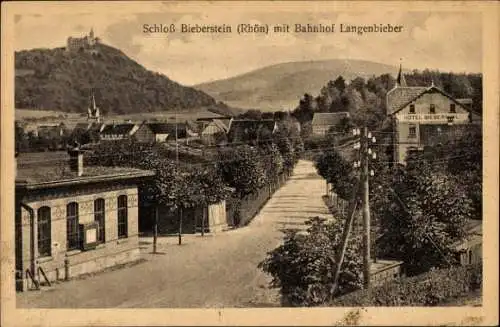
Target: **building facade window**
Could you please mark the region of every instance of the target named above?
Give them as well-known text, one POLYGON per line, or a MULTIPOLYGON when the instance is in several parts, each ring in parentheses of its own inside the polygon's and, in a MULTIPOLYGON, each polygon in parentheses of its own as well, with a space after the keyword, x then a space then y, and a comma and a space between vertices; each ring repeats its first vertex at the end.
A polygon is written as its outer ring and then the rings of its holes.
POLYGON ((450 106, 450 113, 456 113, 456 105, 455 103, 451 103, 450 106))
POLYGON ((118 206, 117 210, 118 218, 118 238, 124 238, 128 237, 128 216, 127 197, 126 195, 122 195, 118 197, 118 206))
POLYGON ((409 111, 410 114, 415 114, 415 106, 414 104, 410 104, 409 111))
POLYGON ((430 106, 429 110, 430 114, 435 114, 435 106, 434 104, 430 104, 430 106))
POLYGON ((67 205, 67 250, 73 250, 79 248, 79 212, 78 203, 72 202, 67 205))
POLYGON ((409 127, 409 131, 408 138, 416 138, 416 126, 414 125, 410 125, 409 127))
POLYGON ((94 219, 96 223, 98 223, 97 239, 98 243, 104 243, 105 241, 105 200, 101 198, 94 200, 94 219))
POLYGON ((38 209, 37 235, 38 236, 37 240, 39 257, 51 256, 51 208, 46 206, 45 206, 38 209))

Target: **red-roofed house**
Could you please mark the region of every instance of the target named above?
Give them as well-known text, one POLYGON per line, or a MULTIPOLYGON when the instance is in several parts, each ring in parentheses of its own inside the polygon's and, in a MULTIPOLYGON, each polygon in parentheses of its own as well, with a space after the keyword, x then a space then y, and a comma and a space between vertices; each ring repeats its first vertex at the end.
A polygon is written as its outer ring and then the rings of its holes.
POLYGON ((387 93, 387 114, 392 120, 395 132, 395 137, 393 141, 397 144, 394 148, 394 161, 401 163, 405 162, 408 150, 422 150, 426 146, 433 146, 451 139, 460 137, 464 131, 470 128, 471 124, 482 123, 479 115, 471 111, 470 107, 471 99, 456 99, 433 84, 427 87, 423 86, 410 87, 405 85, 404 78, 398 78, 398 82, 394 88, 387 93))

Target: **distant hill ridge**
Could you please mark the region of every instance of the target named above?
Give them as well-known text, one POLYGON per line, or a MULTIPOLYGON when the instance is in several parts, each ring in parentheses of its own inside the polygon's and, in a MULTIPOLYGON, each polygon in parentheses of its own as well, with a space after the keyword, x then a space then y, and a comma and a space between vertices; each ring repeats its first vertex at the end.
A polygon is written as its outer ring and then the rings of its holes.
POLYGON ((349 80, 359 76, 366 78, 383 74, 397 75, 398 67, 364 60, 334 59, 330 60, 289 62, 272 65, 226 79, 199 84, 194 87, 207 93, 216 99, 222 101, 231 106, 246 108, 259 109, 265 111, 292 109, 298 105, 300 97, 305 93, 316 94, 329 80, 333 80, 340 75, 349 80))
POLYGON ((15 82, 15 108, 46 109, 68 112, 86 113, 90 95, 94 88, 97 104, 104 113, 124 114, 146 112, 172 111, 176 108, 183 110, 205 108, 212 108, 216 110, 225 112, 228 108, 224 104, 218 103, 210 96, 203 92, 190 87, 183 86, 164 75, 150 71, 131 59, 118 49, 100 43, 95 45, 95 52, 91 53, 85 51, 75 52, 68 52, 64 48, 24 50, 15 53, 15 67, 17 72, 15 82))

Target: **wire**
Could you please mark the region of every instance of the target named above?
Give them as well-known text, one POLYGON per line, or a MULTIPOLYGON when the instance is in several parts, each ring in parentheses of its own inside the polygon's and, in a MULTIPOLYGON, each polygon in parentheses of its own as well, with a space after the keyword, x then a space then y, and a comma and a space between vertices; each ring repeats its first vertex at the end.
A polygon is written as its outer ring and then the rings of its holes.
MULTIPOLYGON (((110 158, 123 156, 130 155, 137 155, 150 153, 155 150, 149 149, 146 149, 137 151, 107 154, 91 155, 85 155, 84 157, 85 159, 94 158, 110 158)), ((18 165, 20 166, 36 164, 40 163, 57 162, 62 162, 68 160, 65 158, 55 158, 53 159, 36 160, 26 161, 20 161, 19 159, 18 165)), ((196 156, 202 155, 202 156, 206 155, 205 150, 193 148, 186 146, 179 147, 184 150, 187 148, 192 152, 182 151, 181 154, 186 154, 196 156)), ((407 143, 376 143, 372 146, 389 145, 407 145, 407 143)), ((174 151, 173 144, 163 144, 163 150, 170 151, 174 151)), ((352 139, 337 147, 342 147, 354 143, 357 139, 352 139)), ((243 143, 237 145, 249 145, 253 143, 243 143)), ((221 149, 227 148, 225 146, 223 147, 217 147, 221 149)), ((47 154, 50 155, 50 152, 47 154)))
MULTIPOLYGON (((470 157, 470 155, 463 155, 459 156, 451 156, 439 158, 434 160, 424 159, 415 160, 411 160, 407 163, 422 162, 427 162, 430 164, 441 163, 446 162, 450 159, 454 159, 461 158, 470 157)), ((378 163, 391 164, 397 164, 402 162, 396 161, 378 161, 378 163)))
MULTIPOLYGON (((133 155, 146 154, 153 152, 154 151, 147 149, 149 150, 145 150, 129 152, 117 153, 111 154, 93 155, 85 156, 84 159, 95 158, 111 158, 116 157, 114 158, 133 155)), ((67 161, 67 159, 57 158, 55 159, 39 160, 20 162, 18 163, 19 167, 42 163, 51 162, 60 162, 62 163, 67 161)), ((335 147, 329 147, 327 148, 313 149, 309 150, 299 151, 295 153, 300 153, 308 151, 313 151, 325 149, 331 149, 335 147)), ((340 148, 351 144, 349 144, 338 146, 340 148)), ((260 157, 267 157, 265 156, 257 156, 260 157)), ((273 156, 271 154, 267 156, 273 156)), ((183 164, 189 164, 188 162, 183 164)), ((239 160, 235 159, 234 161, 239 160)), ((230 161, 225 162, 231 162, 230 161)))

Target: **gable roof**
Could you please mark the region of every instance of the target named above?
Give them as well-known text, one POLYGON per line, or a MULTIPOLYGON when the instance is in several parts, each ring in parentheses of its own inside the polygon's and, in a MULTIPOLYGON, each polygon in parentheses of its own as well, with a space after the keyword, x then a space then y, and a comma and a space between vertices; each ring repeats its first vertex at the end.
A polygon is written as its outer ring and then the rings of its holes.
POLYGON ((216 119, 223 120, 229 120, 233 117, 229 116, 225 116, 219 115, 218 116, 208 117, 200 117, 195 120, 200 121, 206 121, 210 122, 216 119))
POLYGON ((403 108, 408 103, 413 101, 421 95, 428 87, 423 87, 417 86, 419 87, 396 87, 391 90, 387 92, 387 114, 392 114, 403 108))
POLYGON ((229 124, 230 120, 227 121, 227 123, 224 121, 220 119, 215 119, 214 118, 213 123, 222 130, 227 133, 229 129, 229 124))
POLYGON ((186 128, 191 130, 193 132, 198 133, 202 127, 204 123, 195 121, 187 120, 185 123, 186 128))
POLYGON ((318 126, 322 125, 331 126, 336 125, 340 123, 342 119, 347 118, 351 117, 350 116, 349 112, 334 112, 332 113, 314 113, 314 114, 312 122, 313 127, 314 125, 318 126))
POLYGON ((388 115, 391 115, 397 113, 409 104, 422 96, 427 93, 437 92, 450 99, 464 110, 470 112, 469 108, 466 108, 464 104, 434 85, 429 86, 431 87, 397 87, 391 90, 387 94, 387 105, 388 115))
POLYGON ((259 120, 241 119, 239 120, 232 120, 229 129, 228 134, 228 138, 234 141, 238 141, 237 139, 244 135, 248 135, 255 134, 259 132, 264 128, 268 130, 272 133, 275 131, 276 124, 274 120, 259 120))
POLYGON ((126 135, 130 133, 136 125, 137 124, 129 123, 124 123, 122 124, 113 124, 107 125, 102 129, 101 134, 118 135, 126 135))
POLYGON ((170 134, 170 128, 167 123, 148 123, 147 125, 154 134, 170 134))
POLYGON ((175 138, 176 130, 176 124, 177 126, 177 136, 183 138, 181 137, 186 137, 186 123, 170 123, 160 122, 158 123, 148 123, 146 124, 149 129, 155 134, 166 134, 171 135, 175 138))
POLYGON ((82 131, 86 132, 87 131, 95 131, 99 132, 104 126, 104 124, 102 123, 98 123, 93 122, 89 123, 78 123, 74 126, 73 131, 73 132, 82 131))
POLYGON ((51 130, 63 128, 64 125, 60 124, 42 124, 44 125, 39 125, 36 127, 40 130, 51 130))

